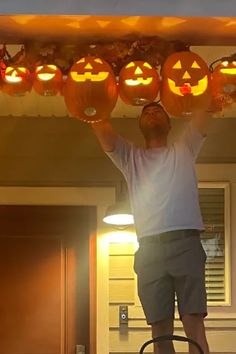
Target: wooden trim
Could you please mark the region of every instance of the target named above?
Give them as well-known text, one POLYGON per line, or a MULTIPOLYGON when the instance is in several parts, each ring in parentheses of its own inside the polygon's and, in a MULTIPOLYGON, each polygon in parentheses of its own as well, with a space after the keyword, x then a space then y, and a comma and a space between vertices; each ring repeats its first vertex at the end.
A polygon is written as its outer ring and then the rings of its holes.
POLYGON ((97 320, 96 307, 97 309, 96 292, 97 281, 96 274, 97 253, 96 240, 96 234, 92 234, 90 238, 90 244, 89 257, 91 261, 90 262, 90 316, 90 354, 96 354, 97 347, 96 344, 97 340, 96 331, 97 325, 96 327, 97 320))
POLYGON ((61 320, 62 318, 61 325, 61 353, 59 354, 64 354, 66 351, 65 340, 66 342, 66 334, 65 332, 66 328, 65 324, 66 316, 65 317, 66 309, 66 300, 65 295, 66 297, 65 290, 65 277, 66 257, 66 251, 63 246, 62 241, 61 244, 61 292, 62 296, 61 307, 61 320))
POLYGON ((107 262, 108 258, 108 254, 104 248, 107 243, 105 233, 111 229, 103 224, 102 218, 108 205, 113 204, 115 200, 115 188, 95 187, 90 188, 84 187, 0 187, 0 205, 46 205, 95 206, 97 210, 96 243, 94 239, 94 250, 97 254, 96 273, 96 294, 96 299, 92 306, 96 306, 96 323, 90 329, 90 336, 93 343, 93 349, 98 354, 105 354, 109 353, 109 328, 108 287, 108 277, 106 277, 108 266, 107 262))

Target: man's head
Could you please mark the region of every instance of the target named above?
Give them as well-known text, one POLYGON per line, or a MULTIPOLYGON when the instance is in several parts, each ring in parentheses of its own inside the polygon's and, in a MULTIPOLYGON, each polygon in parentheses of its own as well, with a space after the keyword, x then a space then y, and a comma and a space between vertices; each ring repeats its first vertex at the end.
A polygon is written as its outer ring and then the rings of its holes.
POLYGON ((139 122, 140 129, 143 134, 146 141, 157 138, 158 139, 163 138, 161 139, 166 139, 171 127, 170 123, 170 119, 167 113, 164 109, 159 103, 155 102, 152 102, 144 106, 140 117, 139 122))

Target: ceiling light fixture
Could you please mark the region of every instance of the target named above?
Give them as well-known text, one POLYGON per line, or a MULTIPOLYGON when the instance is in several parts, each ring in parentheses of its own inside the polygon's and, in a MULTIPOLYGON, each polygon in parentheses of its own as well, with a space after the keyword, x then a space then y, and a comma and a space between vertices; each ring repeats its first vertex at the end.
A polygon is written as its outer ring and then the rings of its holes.
POLYGON ((133 215, 131 211, 129 200, 127 194, 127 188, 124 187, 124 183, 121 183, 121 192, 119 193, 119 197, 117 197, 117 200, 115 204, 108 206, 106 213, 103 219, 103 222, 114 226, 123 228, 134 224, 134 219, 133 215))
POLYGON ((128 206, 126 202, 118 202, 108 207, 105 215, 103 219, 104 222, 111 225, 120 226, 124 226, 133 225, 134 223, 134 219, 129 206, 128 206))

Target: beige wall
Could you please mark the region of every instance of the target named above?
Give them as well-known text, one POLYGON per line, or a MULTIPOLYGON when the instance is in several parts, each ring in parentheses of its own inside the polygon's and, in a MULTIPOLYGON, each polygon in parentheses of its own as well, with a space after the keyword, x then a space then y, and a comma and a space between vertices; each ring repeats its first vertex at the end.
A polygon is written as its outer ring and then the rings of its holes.
MULTIPOLYGON (((103 275, 101 279, 103 285, 102 290, 104 302, 107 302, 107 310, 110 314, 104 329, 106 336, 109 327, 109 341, 107 350, 104 348, 105 352, 118 353, 137 353, 142 343, 151 338, 150 329, 146 324, 145 319, 136 294, 136 282, 135 275, 133 271, 133 255, 136 247, 137 247, 135 234, 133 229, 121 230, 101 229, 100 239, 102 246, 102 255, 99 259, 103 264, 103 275), (129 316, 128 326, 119 327, 119 305, 128 304, 129 316)), ((230 247, 229 252, 231 260, 230 264, 232 269, 230 278, 231 286, 231 302, 229 306, 209 307, 209 315, 206 320, 207 335, 212 353, 236 353, 235 334, 236 336, 236 279, 233 274, 236 270, 236 221, 234 217, 236 205, 236 165, 232 164, 228 165, 202 165, 197 165, 197 170, 200 181, 210 182, 229 182, 230 186, 230 202, 231 206, 230 217, 230 247)), ((184 334, 182 328, 180 320, 176 320, 175 324, 176 328, 176 334, 184 334)), ((186 346, 177 344, 177 349, 184 352, 186 351, 186 346)))
MULTIPOLYGON (((114 186, 121 179, 121 175, 104 154, 98 144, 89 126, 76 120, 67 118, 53 118, 49 119, 37 117, 33 118, 27 117, 1 117, 0 122, 0 185, 37 186, 114 186)), ((224 119, 214 119, 206 141, 201 151, 198 161, 200 163, 236 163, 236 141, 235 137, 236 127, 236 119, 226 118, 224 119)), ((143 142, 138 126, 137 120, 133 118, 113 118, 112 123, 117 131, 132 142, 139 144, 143 142)), ((171 138, 182 129, 182 121, 173 119, 172 124, 173 128, 171 138)))

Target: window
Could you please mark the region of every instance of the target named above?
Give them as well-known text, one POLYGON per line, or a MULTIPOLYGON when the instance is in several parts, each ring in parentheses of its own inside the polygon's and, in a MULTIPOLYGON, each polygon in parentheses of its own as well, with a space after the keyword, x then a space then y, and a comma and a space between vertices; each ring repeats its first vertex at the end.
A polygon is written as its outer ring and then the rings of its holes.
POLYGON ((202 243, 207 255, 206 268, 206 283, 208 298, 208 305, 216 306, 219 305, 230 305, 230 222, 230 208, 229 183, 218 183, 204 182, 199 184, 199 198, 202 215, 205 227, 205 231, 202 235, 202 243))

